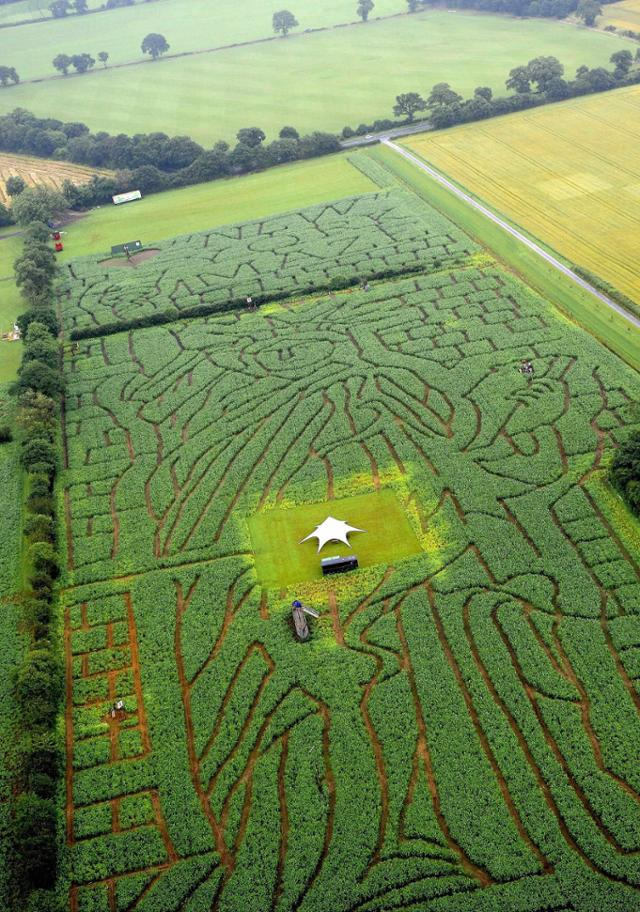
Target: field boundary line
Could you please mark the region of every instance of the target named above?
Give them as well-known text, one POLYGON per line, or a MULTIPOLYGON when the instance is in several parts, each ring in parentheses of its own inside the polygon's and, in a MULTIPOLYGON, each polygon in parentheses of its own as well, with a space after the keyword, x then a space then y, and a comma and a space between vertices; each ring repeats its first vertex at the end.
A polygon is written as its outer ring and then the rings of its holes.
POLYGON ((510 224, 507 220, 502 218, 463 190, 437 170, 409 151, 398 145, 390 139, 383 139, 382 143, 412 163, 460 199, 478 211, 547 262, 550 265, 626 320, 636 328, 640 330, 640 319, 576 274, 573 270, 566 266, 559 260, 510 224))

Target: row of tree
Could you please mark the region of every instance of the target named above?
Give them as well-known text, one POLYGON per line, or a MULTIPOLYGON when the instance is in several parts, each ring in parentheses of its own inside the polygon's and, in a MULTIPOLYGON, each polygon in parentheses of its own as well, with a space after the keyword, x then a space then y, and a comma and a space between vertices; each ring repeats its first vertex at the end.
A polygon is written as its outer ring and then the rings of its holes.
MULTIPOLYGON (((22 363, 12 391, 17 397, 22 462, 27 479, 26 517, 24 527, 29 573, 21 604, 22 620, 28 643, 14 680, 13 695, 19 712, 11 814, 14 905, 29 912, 52 912, 56 907, 55 888, 57 873, 57 815, 56 794, 64 762, 56 725, 63 691, 63 665, 55 629, 55 581, 59 573, 54 485, 60 459, 58 421, 63 386, 57 322, 53 308, 53 286, 57 268, 46 224, 32 221, 25 230, 23 251, 14 264, 15 278, 27 309, 18 320, 24 339, 22 363)), ((41 190, 23 191, 37 200, 41 190)))
POLYGON ((135 0, 108 0, 101 6, 93 10, 89 10, 88 5, 88 0, 54 0, 48 7, 54 18, 64 18, 70 13, 83 14, 109 9, 134 5, 135 0))
MULTIPOLYGON (((564 66, 553 55, 534 58, 528 64, 512 68, 505 83, 506 88, 513 92, 511 96, 495 98, 490 87, 477 87, 472 98, 465 100, 445 82, 436 84, 427 98, 414 91, 397 95, 393 110, 394 115, 411 123, 419 113, 428 111, 430 123, 437 129, 507 113, 536 105, 614 88, 621 85, 640 81, 640 71, 631 72, 634 62, 634 54, 625 48, 611 55, 610 62, 614 64, 613 72, 600 67, 591 69, 585 66, 578 67, 574 80, 564 80, 564 66)), ((346 126, 342 132, 343 138, 371 131, 369 125, 362 125, 356 130, 346 126)), ((635 54, 635 62, 640 62, 640 48, 635 54)))
MULTIPOLYGON (((96 61, 90 54, 85 52, 85 53, 70 55, 63 53, 58 54, 52 61, 53 67, 64 75, 68 75, 69 69, 73 66, 78 73, 84 73, 95 66, 96 61)), ((98 52, 98 59, 106 66, 109 55, 106 51, 98 52)))
MULTIPOLYGON (((610 470, 610 478, 613 484, 620 492, 636 515, 640 516, 640 431, 635 430, 619 448, 613 460, 610 470)), ((636 403, 636 408, 640 407, 636 403)))
MULTIPOLYGON (((53 67, 66 77, 72 65, 78 73, 84 73, 95 66, 96 60, 87 52, 79 54, 71 55, 63 53, 58 54, 52 61, 53 67)), ((170 49, 165 37, 156 33, 150 33, 142 40, 141 49, 143 53, 148 54, 155 60, 170 49)), ((109 57, 108 51, 101 51, 97 54, 97 58, 106 68, 109 57)), ((2 71, 0 67, 0 80, 2 71)))
POLYGON ((115 178, 97 178, 85 187, 65 186, 69 201, 75 206, 84 207, 107 201, 114 193, 138 188, 147 193, 188 185, 227 176, 232 176, 282 163, 328 154, 340 150, 340 143, 334 135, 320 132, 301 137, 293 127, 284 127, 275 141, 266 145, 264 132, 257 127, 238 131, 235 147, 220 141, 208 150, 186 136, 170 137, 163 133, 112 136, 104 132, 92 134, 83 123, 68 123, 48 118, 38 118, 23 109, 17 109, 0 118, 0 151, 57 158, 93 167, 110 169, 117 172, 115 178))

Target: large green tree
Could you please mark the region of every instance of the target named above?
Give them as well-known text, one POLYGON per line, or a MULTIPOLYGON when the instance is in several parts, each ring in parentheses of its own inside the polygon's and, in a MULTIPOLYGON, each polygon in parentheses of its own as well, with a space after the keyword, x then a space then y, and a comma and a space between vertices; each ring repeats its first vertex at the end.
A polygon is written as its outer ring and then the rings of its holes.
POLYGON ((434 85, 427 101, 427 107, 431 108, 442 107, 450 107, 462 103, 462 96, 452 90, 449 84, 444 82, 434 85))
POLYGON ((67 210, 68 206, 66 199, 60 192, 45 186, 37 186, 25 190, 13 201, 13 213, 18 224, 27 226, 30 222, 36 221, 45 223, 49 222, 52 218, 57 217, 67 210))
POLYGON ((81 54, 73 55, 71 59, 72 64, 78 73, 84 73, 95 65, 95 60, 89 53, 83 53, 81 54))
POLYGON ((164 36, 158 33, 148 33, 142 41, 141 48, 142 52, 151 56, 153 60, 155 60, 170 49, 170 46, 164 36))
POLYGON ((614 53, 611 55, 610 60, 615 66, 614 76, 618 79, 622 79, 627 75, 633 64, 633 56, 630 50, 625 49, 614 53))
POLYGON ((363 22, 366 22, 372 9, 374 8, 374 4, 373 0, 359 0, 357 7, 357 13, 360 17, 363 22))
POLYGON ((527 71, 530 81, 536 85, 539 92, 544 92, 551 81, 562 77, 564 73, 564 68, 557 58, 550 56, 540 56, 529 61, 527 65, 527 71))
POLYGON ((54 18, 61 18, 67 15, 68 12, 71 8, 70 0, 54 0, 48 7, 54 18))
POLYGON ((396 95, 396 102, 393 108, 393 112, 396 117, 406 117, 409 121, 413 121, 414 117, 417 112, 426 110, 427 104, 420 94, 413 92, 396 95))
POLYGON ((3 87, 8 85, 10 82, 16 84, 20 82, 20 78, 15 68, 14 67, 0 66, 0 82, 3 87))
POLYGON ((635 431, 619 449, 614 458, 610 471, 610 476, 614 485, 621 493, 635 512, 640 515, 640 431, 635 431))
POLYGON ((272 24, 274 32, 278 33, 285 37, 291 29, 298 26, 299 24, 294 15, 289 10, 281 10, 273 14, 272 20, 272 24))
POLYGON ((66 76, 68 73, 68 71, 72 64, 72 58, 68 55, 63 53, 59 53, 52 61, 54 68, 61 72, 66 76))
POLYGON ((576 9, 577 14, 583 21, 585 25, 591 27, 595 25, 596 18, 601 14, 602 10, 600 3, 595 0, 580 0, 576 9))
POLYGON ((257 127, 241 128, 236 135, 237 141, 253 148, 259 146, 266 138, 264 131, 260 128, 257 127))
POLYGON ((23 178, 18 175, 13 175, 6 179, 6 190, 10 197, 18 197, 26 188, 26 184, 23 178))
POLYGON ((531 92, 531 78, 527 67, 522 65, 511 69, 508 77, 505 83, 507 89, 514 91, 519 94, 525 94, 531 92))

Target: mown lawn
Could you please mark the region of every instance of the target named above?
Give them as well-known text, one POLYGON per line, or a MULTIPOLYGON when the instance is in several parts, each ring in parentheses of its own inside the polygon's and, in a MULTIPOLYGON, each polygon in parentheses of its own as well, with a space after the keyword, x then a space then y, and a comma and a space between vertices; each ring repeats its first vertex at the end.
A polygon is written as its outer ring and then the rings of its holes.
POLYGON ((322 578, 320 559, 330 557, 356 555, 360 567, 390 564, 420 553, 420 545, 398 500, 389 489, 379 492, 310 504, 301 504, 284 509, 276 509, 258 513, 249 519, 249 527, 259 580, 266 587, 287 587, 294 583, 322 578), (349 533, 350 548, 341 543, 327 543, 318 554, 317 539, 299 543, 329 516, 346 522, 364 531, 349 533))
MULTIPOLYGON (((573 29, 550 20, 520 20, 458 12, 433 11, 307 35, 291 35, 286 39, 212 53, 147 63, 131 68, 97 70, 88 75, 15 86, 0 94, 0 113, 22 106, 38 114, 85 122, 95 130, 132 133, 158 130, 176 134, 187 134, 207 145, 218 139, 232 140, 240 127, 260 125, 272 139, 283 125, 290 124, 305 133, 316 129, 338 131, 344 126, 390 117, 396 94, 414 90, 426 94, 434 83, 445 80, 466 96, 478 85, 487 85, 502 93, 509 69, 541 54, 558 56, 571 76, 578 65, 607 66, 610 54, 628 45, 620 38, 595 30, 573 29)), ((50 60, 60 50, 75 50, 67 32, 46 45, 45 60, 50 60)), ((24 53, 5 47, 5 55, 24 77, 29 73, 26 44, 24 53)), ((80 35, 78 50, 110 50, 108 33, 90 41, 80 35)), ((218 36, 198 31, 199 47, 216 45, 218 36)), ((174 40, 171 25, 161 27, 171 45, 174 40)), ((20 35, 37 29, 35 25, 9 31, 20 35)), ((104 14, 100 22, 118 21, 120 16, 104 14)), ((0 53, 7 37, 0 34, 0 53)))

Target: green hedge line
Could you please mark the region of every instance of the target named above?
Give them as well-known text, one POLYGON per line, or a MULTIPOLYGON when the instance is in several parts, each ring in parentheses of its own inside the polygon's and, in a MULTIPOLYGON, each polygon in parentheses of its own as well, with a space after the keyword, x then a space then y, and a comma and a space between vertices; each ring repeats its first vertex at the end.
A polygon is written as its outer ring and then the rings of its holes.
POLYGON ((58 858, 58 814, 56 794, 64 763, 56 727, 63 686, 63 662, 55 635, 55 583, 59 570, 56 536, 55 481, 60 461, 58 418, 60 396, 63 386, 56 318, 51 306, 55 261, 46 240, 46 226, 31 226, 25 238, 24 253, 16 262, 16 279, 29 309, 20 319, 25 334, 22 363, 11 391, 18 399, 18 422, 20 426, 21 462, 28 479, 24 532, 29 570, 22 601, 23 626, 29 641, 12 686, 19 717, 16 770, 11 803, 11 834, 14 858, 13 882, 14 908, 45 912, 56 908, 55 889, 58 858))
MULTIPOLYGON (((135 329, 152 327, 177 321, 247 308, 247 301, 245 297, 219 302, 198 305, 180 310, 174 307, 127 321, 107 323, 97 326, 90 326, 72 330, 70 334, 71 342, 110 335, 135 329)), ((335 276, 324 283, 316 282, 312 285, 302 286, 294 292, 289 290, 253 295, 252 302, 255 306, 289 299, 293 296, 302 297, 327 291, 341 291, 361 284, 361 279, 357 276, 335 276)), ((366 278, 370 281, 381 280, 425 272, 424 264, 418 264, 394 269, 377 270, 366 278)))

